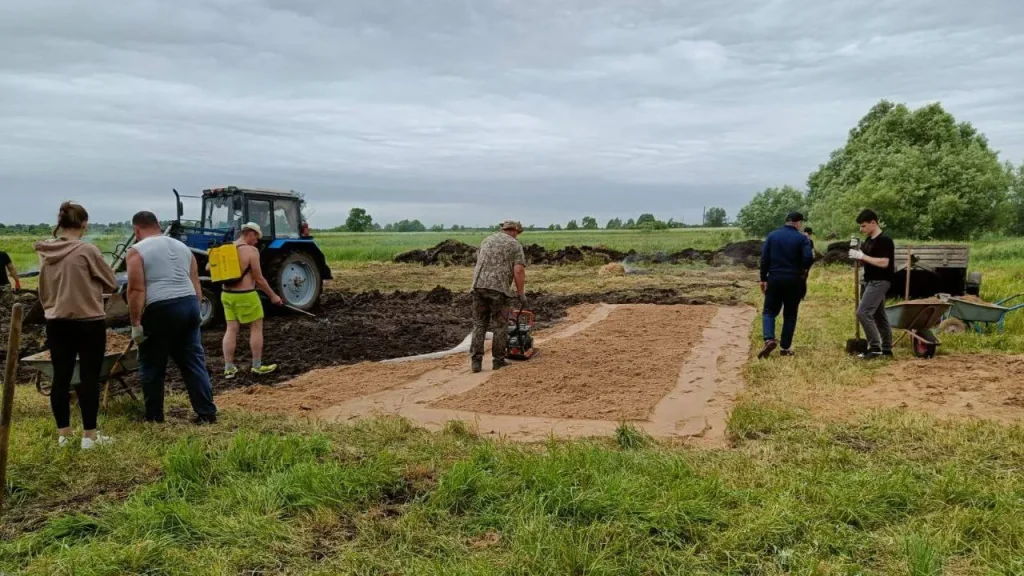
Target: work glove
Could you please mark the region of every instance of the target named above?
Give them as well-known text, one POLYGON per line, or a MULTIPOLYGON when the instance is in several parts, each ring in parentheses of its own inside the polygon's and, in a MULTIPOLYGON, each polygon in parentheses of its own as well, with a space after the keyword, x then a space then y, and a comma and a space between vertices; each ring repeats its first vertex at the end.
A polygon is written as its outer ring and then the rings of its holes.
POLYGON ((520 309, 524 309, 528 307, 528 301, 526 296, 525 293, 523 294, 519 294, 518 296, 518 300, 520 307, 520 309))
POLYGON ((137 326, 131 326, 131 338, 137 345, 141 345, 146 339, 143 329, 141 325, 137 326))
POLYGON ((855 260, 863 260, 865 256, 864 252, 860 250, 856 249, 851 249, 848 254, 849 258, 855 260))

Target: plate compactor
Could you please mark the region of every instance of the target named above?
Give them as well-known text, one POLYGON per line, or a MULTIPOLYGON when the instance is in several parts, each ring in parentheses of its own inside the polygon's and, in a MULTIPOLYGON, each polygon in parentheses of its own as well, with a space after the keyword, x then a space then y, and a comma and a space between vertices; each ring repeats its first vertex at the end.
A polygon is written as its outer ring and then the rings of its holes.
POLYGON ((533 312, 525 310, 509 310, 508 317, 508 338, 506 358, 512 360, 527 360, 533 357, 536 351, 533 346, 533 337, 531 333, 535 321, 533 312))

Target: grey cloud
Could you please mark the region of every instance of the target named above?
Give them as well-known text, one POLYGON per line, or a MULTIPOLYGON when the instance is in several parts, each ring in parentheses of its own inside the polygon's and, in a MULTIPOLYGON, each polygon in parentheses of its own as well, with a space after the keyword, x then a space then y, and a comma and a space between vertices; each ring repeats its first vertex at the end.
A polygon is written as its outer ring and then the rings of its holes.
POLYGON ((771 184, 803 184, 807 174, 844 140, 848 129, 881 97, 918 105, 940 99, 959 119, 972 121, 1011 162, 1024 161, 1024 83, 1015 72, 1024 56, 1024 5, 1010 1, 983 0, 946 6, 926 0, 817 2, 811 0, 671 3, 604 0, 369 1, 279 0, 137 1, 108 8, 66 0, 46 0, 0 6, 0 191, 5 197, 31 193, 32 201, 5 208, 0 222, 47 220, 60 198, 73 197, 92 206, 97 219, 123 219, 144 202, 158 209, 172 186, 184 191, 230 182, 301 189, 315 209, 314 225, 336 225, 351 205, 371 206, 378 219, 414 218, 470 224, 491 222, 515 212, 538 224, 591 212, 601 217, 650 211, 695 222, 705 204, 721 204, 732 214, 757 190, 771 184))

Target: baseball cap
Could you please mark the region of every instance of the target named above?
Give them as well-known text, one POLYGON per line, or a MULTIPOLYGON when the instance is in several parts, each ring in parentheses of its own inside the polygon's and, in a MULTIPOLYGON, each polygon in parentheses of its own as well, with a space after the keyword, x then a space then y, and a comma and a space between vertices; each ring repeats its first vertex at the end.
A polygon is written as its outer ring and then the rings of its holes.
POLYGON ((805 219, 801 212, 794 212, 789 213, 786 217, 786 222, 801 222, 805 219))
POLYGON ((262 233, 261 229, 259 225, 253 222, 249 222, 241 226, 241 232, 250 230, 256 233, 258 238, 262 238, 262 233))
POLYGON ((512 220, 507 220, 502 222, 499 226, 501 230, 514 230, 518 232, 522 232, 523 230, 522 224, 518 221, 512 220))

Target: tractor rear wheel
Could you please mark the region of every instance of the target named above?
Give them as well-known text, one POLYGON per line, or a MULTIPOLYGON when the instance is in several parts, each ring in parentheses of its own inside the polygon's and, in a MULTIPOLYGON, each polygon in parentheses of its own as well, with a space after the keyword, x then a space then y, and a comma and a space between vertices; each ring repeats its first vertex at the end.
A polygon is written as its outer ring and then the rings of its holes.
POLYGON ((319 302, 322 290, 322 278, 318 267, 312 256, 303 252, 292 252, 275 261, 272 267, 272 274, 269 278, 275 291, 283 299, 286 304, 302 310, 309 311, 319 302))
POLYGON ((200 302, 200 310, 201 328, 205 329, 215 326, 223 320, 223 310, 219 295, 216 291, 209 288, 203 288, 203 293, 200 302))

